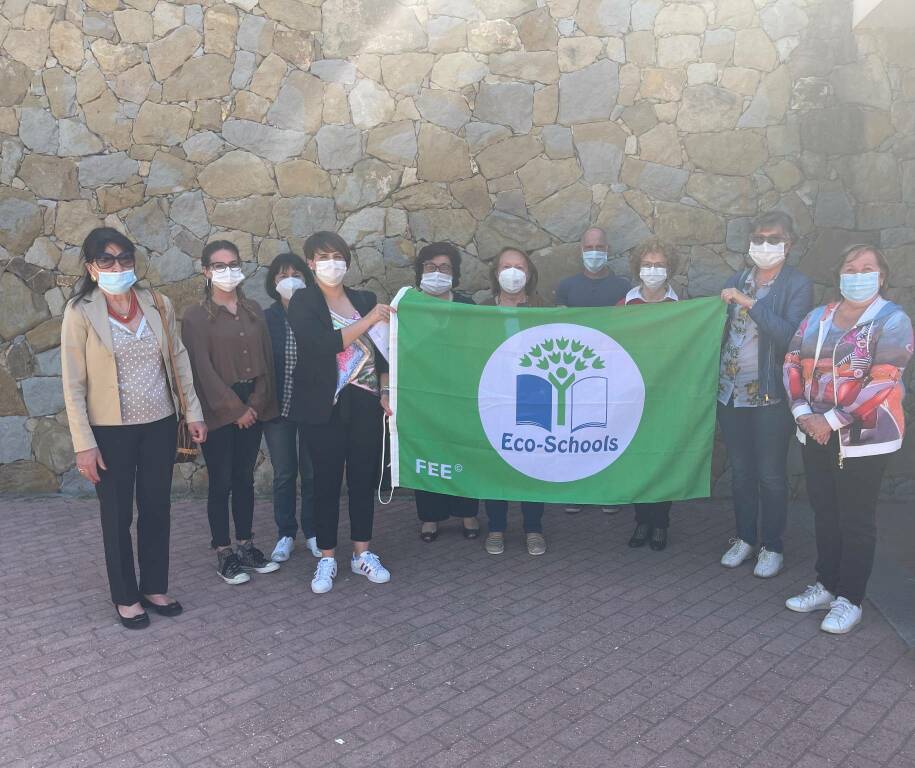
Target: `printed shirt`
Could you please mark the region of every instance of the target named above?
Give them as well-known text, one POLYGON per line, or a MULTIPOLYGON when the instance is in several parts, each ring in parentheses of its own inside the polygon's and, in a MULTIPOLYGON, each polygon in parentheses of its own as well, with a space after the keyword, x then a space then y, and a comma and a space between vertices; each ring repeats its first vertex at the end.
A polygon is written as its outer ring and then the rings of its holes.
POLYGON ((297 360, 297 346, 294 334, 290 325, 284 316, 285 337, 284 348, 285 355, 284 372, 282 390, 281 413, 281 417, 288 418, 290 410, 293 393, 293 375, 297 360))
MULTIPOLYGON (((379 381, 375 364, 374 347, 372 342, 363 334, 336 356, 338 373, 337 396, 347 384, 352 384, 375 394, 379 394, 379 381)), ((361 315, 357 311, 352 318, 346 318, 330 310, 333 327, 337 331, 361 319, 361 315)))
MULTIPOLYGON (((781 401, 771 396, 766 401, 759 394, 759 333, 757 323, 750 317, 748 308, 737 306, 732 311, 727 337, 722 348, 717 400, 725 405, 733 399, 733 407, 755 407, 777 403, 781 401)), ((745 294, 752 299, 759 300, 767 295, 774 281, 756 287, 755 270, 747 277, 745 294)))
POLYGON ((122 423, 126 425, 150 423, 174 414, 174 403, 170 392, 159 342, 143 317, 135 333, 126 326, 110 317, 113 349, 116 363, 122 423))
MULTIPOLYGON (((842 329, 832 323, 837 303, 816 308, 802 321, 790 345, 784 364, 784 384, 794 419, 810 413, 823 415, 833 430, 838 430, 841 454, 845 456, 874 455, 896 451, 902 446, 905 424, 903 373, 913 354, 913 333, 911 320, 900 307, 880 297, 874 301, 852 328, 842 329)), ((807 437, 798 429, 798 438, 804 443, 807 437)))

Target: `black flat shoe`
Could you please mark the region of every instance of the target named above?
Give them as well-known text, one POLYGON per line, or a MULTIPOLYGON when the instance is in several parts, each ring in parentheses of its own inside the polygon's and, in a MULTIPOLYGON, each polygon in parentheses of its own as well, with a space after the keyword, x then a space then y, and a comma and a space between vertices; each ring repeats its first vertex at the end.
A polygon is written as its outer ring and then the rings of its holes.
POLYGON ((628 543, 629 547, 635 548, 644 546, 647 542, 652 532, 651 526, 644 523, 638 523, 628 543))
POLYGON ((423 542, 429 543, 433 542, 437 539, 438 535, 437 527, 435 531, 422 531, 421 529, 420 536, 423 542))
POLYGON ((145 612, 137 616, 129 618, 121 615, 116 605, 115 607, 116 613, 123 627, 130 629, 143 629, 149 626, 150 623, 148 614, 145 612))
POLYGON ((665 549, 667 545, 667 528, 655 528, 652 532, 649 544, 650 548, 655 551, 660 551, 665 549))
POLYGON ((140 602, 142 606, 155 612, 159 615, 169 617, 174 617, 179 615, 183 612, 183 608, 179 602, 175 600, 165 605, 159 605, 154 603, 141 595, 140 602))
POLYGON ((474 539, 478 538, 480 531, 479 527, 475 528, 471 528, 463 527, 462 530, 463 537, 466 539, 474 539))

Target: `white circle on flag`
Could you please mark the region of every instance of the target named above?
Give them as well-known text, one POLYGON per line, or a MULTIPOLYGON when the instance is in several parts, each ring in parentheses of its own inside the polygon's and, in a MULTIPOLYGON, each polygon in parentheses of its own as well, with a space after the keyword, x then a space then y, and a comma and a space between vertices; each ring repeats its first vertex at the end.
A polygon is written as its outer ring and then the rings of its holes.
POLYGON ((602 471, 620 457, 636 434, 644 408, 645 386, 636 361, 611 337, 590 327, 566 323, 552 323, 524 330, 510 337, 493 352, 483 369, 478 390, 478 408, 484 431, 492 447, 512 467, 531 478, 552 482, 566 482, 583 479, 602 471))

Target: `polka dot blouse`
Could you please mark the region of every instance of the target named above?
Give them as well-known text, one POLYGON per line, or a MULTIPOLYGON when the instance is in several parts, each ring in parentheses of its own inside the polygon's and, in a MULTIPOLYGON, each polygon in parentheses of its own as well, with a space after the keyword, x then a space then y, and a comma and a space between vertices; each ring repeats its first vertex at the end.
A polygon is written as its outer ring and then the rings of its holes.
POLYGON ((122 424, 144 424, 160 420, 174 413, 174 403, 170 392, 159 342, 156 336, 148 326, 144 316, 135 334, 115 319, 109 318, 118 379, 122 424))

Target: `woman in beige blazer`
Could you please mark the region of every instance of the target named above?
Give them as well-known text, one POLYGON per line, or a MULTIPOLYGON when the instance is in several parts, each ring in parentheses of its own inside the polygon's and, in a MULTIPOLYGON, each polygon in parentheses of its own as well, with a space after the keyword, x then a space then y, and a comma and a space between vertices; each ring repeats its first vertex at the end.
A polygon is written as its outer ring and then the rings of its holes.
POLYGON ((188 428, 195 442, 205 442, 206 428, 194 387, 189 359, 179 336, 171 303, 162 296, 169 334, 165 333, 151 290, 136 287, 134 245, 116 229, 96 228, 84 240, 82 252, 86 274, 64 312, 61 350, 64 399, 79 472, 95 485, 100 504, 102 532, 112 601, 125 628, 146 628, 150 621, 144 607, 170 617, 182 612, 181 604, 167 595, 170 519, 170 494, 177 435, 178 398, 174 392, 180 386, 186 400, 188 428), (136 579, 131 533, 135 492, 137 509, 137 541, 140 581, 136 579), (171 337, 178 370, 171 369, 167 336, 171 337))

